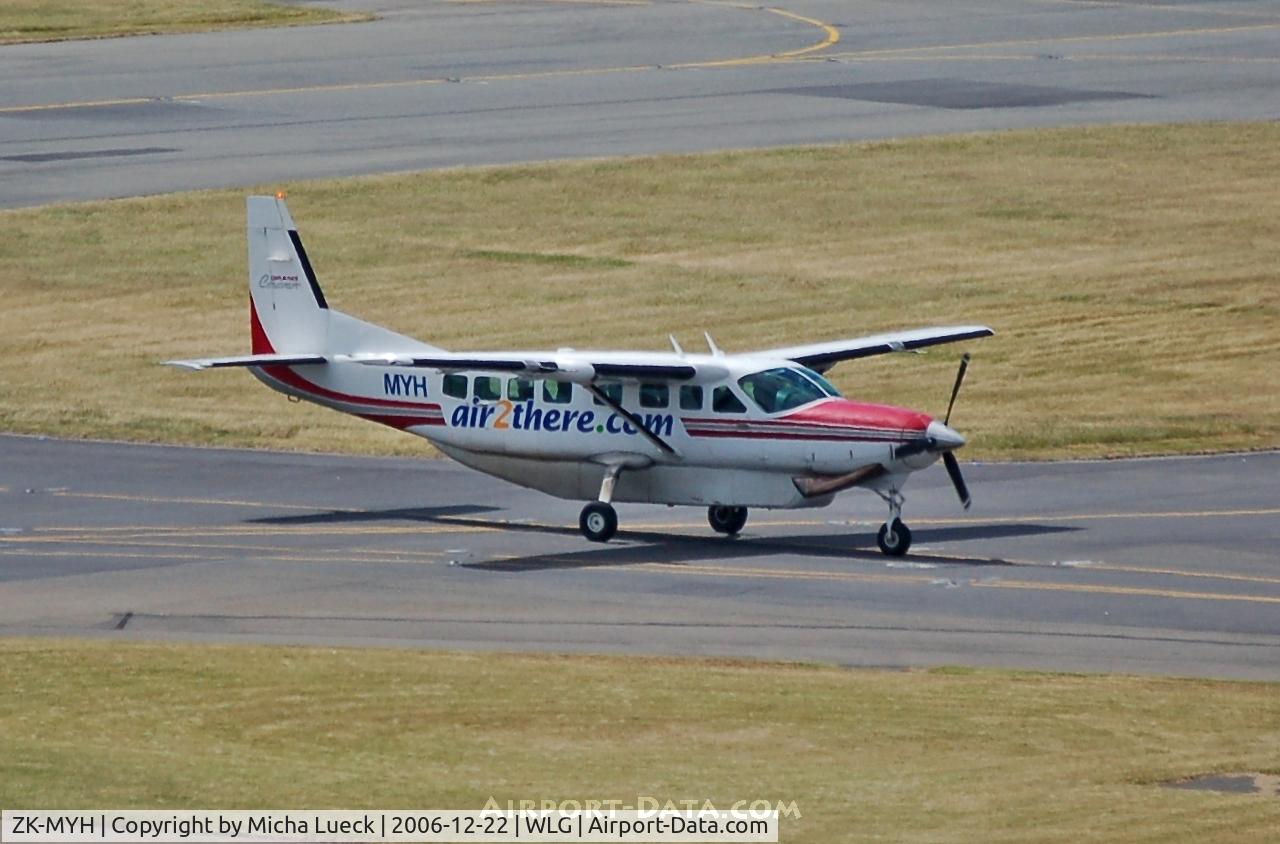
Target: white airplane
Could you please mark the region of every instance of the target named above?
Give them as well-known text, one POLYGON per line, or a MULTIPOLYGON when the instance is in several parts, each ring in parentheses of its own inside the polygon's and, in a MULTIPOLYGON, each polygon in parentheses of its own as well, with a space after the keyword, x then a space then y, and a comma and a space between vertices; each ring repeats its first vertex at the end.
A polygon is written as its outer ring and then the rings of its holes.
POLYGON ((449 352, 329 308, 282 196, 247 198, 252 354, 166 362, 191 369, 245 367, 268 387, 291 396, 422 436, 447 455, 472 468, 565 499, 588 501, 580 516, 580 529, 589 541, 607 542, 618 529, 614 501, 706 506, 712 529, 733 536, 744 528, 749 508, 823 508, 841 491, 862 486, 886 501, 890 513, 876 540, 885 555, 906 554, 912 534, 901 520, 904 484, 910 474, 942 459, 964 507, 971 501, 954 454, 966 439, 947 424, 969 360, 963 356, 946 415, 941 422, 914 410, 848 400, 820 374, 841 361, 990 336, 993 330, 980 325, 929 328, 741 354, 725 354, 708 335, 709 354, 687 354, 672 337, 673 352, 583 351, 567 348, 550 351, 449 352))

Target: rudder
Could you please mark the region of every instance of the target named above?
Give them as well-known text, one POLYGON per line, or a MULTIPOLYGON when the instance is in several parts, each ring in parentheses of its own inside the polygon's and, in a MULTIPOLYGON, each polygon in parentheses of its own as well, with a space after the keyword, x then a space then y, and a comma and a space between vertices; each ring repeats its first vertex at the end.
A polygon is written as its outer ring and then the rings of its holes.
POLYGON ((252 350, 255 354, 278 353, 321 353, 326 349, 330 318, 330 311, 284 200, 278 197, 250 196, 247 200, 247 213, 252 350))

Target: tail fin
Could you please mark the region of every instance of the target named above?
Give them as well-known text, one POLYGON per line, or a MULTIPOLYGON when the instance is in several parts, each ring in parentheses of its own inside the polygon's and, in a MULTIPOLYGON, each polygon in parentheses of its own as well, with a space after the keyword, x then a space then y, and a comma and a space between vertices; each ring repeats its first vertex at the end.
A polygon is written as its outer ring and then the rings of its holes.
POLYGON ((330 319, 330 311, 284 200, 278 197, 250 196, 247 200, 249 271, 251 306, 252 350, 254 354, 285 353, 319 353, 327 348, 330 319))

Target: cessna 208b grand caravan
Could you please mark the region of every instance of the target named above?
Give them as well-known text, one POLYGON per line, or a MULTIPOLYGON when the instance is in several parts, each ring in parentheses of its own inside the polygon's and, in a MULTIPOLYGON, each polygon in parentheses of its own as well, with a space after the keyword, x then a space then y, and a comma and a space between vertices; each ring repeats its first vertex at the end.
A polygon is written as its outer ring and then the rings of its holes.
MULTIPOLYGON (((618 529, 614 501, 706 506, 712 529, 734 536, 745 526, 748 508, 826 507, 838 492, 858 486, 873 491, 887 503, 890 515, 877 534, 880 550, 894 556, 906 554, 912 535, 901 519, 903 486, 910 474, 942 459, 963 505, 969 507, 969 495, 953 453, 966 439, 942 421, 913 410, 848 400, 821 374, 840 361, 992 335, 986 326, 937 327, 741 354, 722 353, 708 335, 709 354, 686 354, 672 338, 673 352, 553 351, 449 352, 329 308, 282 197, 248 197, 251 355, 168 362, 192 369, 244 367, 273 390, 425 437, 447 455, 472 468, 561 498, 586 501, 579 528, 590 541, 607 542, 618 529)), ((952 406, 966 370, 967 354, 962 361, 951 396, 952 406)))

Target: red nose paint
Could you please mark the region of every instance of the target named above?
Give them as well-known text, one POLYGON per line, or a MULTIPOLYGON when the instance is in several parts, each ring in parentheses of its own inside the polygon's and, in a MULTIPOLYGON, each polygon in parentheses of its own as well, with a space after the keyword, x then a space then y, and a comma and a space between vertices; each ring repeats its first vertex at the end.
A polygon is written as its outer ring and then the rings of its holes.
POLYGON ((833 398, 781 417, 789 422, 924 432, 932 419, 929 415, 900 407, 857 402, 849 400, 833 398))

